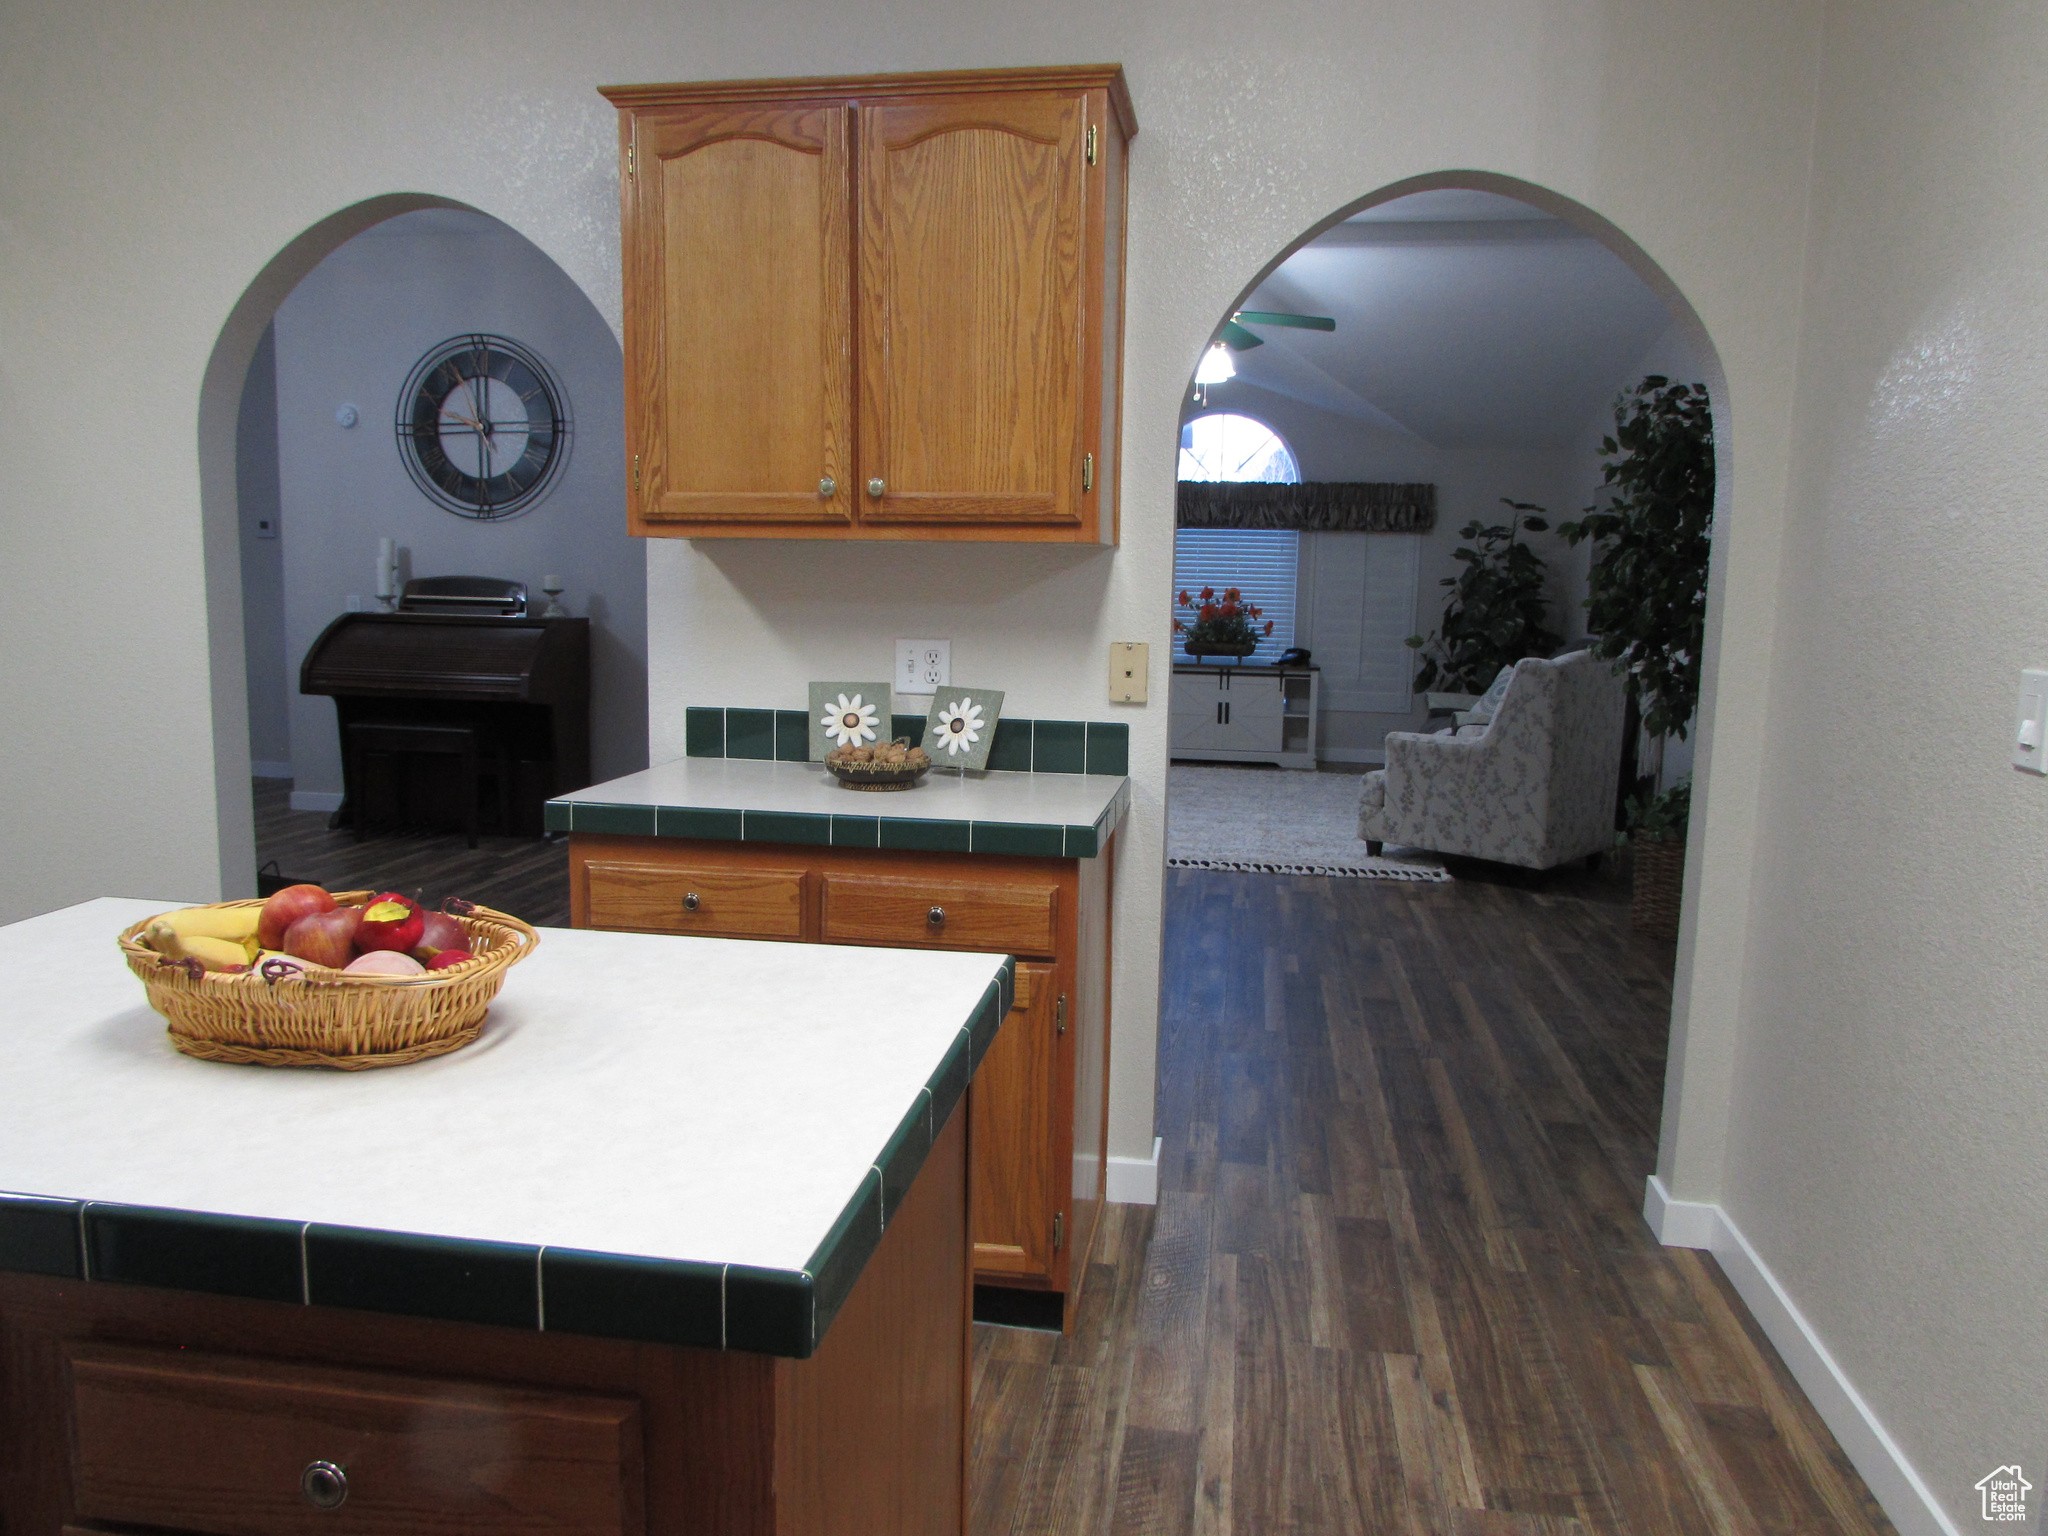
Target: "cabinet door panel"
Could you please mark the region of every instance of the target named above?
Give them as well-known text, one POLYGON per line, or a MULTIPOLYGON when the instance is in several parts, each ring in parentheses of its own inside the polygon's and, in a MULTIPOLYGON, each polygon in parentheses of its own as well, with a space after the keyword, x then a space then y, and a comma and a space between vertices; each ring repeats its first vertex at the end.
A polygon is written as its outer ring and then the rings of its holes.
POLYGON ((860 517, 867 522, 961 522, 1078 523, 1081 512, 1079 409, 1083 350, 1081 285, 1084 96, 1048 93, 1002 97, 930 97, 861 105, 860 318, 862 341, 861 474, 886 484, 879 497, 860 487, 860 517))
POLYGON ((972 1085, 972 1223, 975 1270, 992 1275, 1050 1278, 1054 1262, 1053 1227, 1063 1192, 1064 1160, 1055 1153, 1066 1140, 1048 1133, 1058 1113, 1059 1055, 1057 973, 1053 967, 1019 964, 1012 1010, 989 1048, 972 1085))
POLYGON ((645 522, 738 521, 849 523, 853 508, 850 196, 847 111, 842 102, 787 105, 723 105, 646 114, 636 121, 638 199, 628 236, 626 305, 629 454, 638 458, 637 513, 645 522))

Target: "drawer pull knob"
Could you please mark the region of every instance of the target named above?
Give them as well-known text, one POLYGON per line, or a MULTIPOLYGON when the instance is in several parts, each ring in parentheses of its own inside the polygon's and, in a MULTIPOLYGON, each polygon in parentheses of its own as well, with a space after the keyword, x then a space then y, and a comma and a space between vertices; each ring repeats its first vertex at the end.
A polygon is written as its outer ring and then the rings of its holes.
POLYGON ((829 499, 835 495, 837 488, 836 481, 833 477, 827 476, 819 480, 818 492, 820 496, 829 499))
POLYGON ((301 1487, 307 1502, 317 1509, 328 1510, 338 1508, 346 1499, 349 1489, 344 1468, 330 1461, 317 1460, 310 1463, 302 1473, 301 1487))
POLYGON ((928 910, 927 917, 928 924, 933 927, 942 927, 946 920, 945 908, 935 905, 928 910))
POLYGON ((693 912, 697 911, 701 905, 699 893, 691 892, 684 896, 683 906, 686 911, 693 912))
POLYGON ((885 494, 886 486, 885 480, 881 477, 871 477, 867 483, 867 489, 870 496, 878 498, 885 494))

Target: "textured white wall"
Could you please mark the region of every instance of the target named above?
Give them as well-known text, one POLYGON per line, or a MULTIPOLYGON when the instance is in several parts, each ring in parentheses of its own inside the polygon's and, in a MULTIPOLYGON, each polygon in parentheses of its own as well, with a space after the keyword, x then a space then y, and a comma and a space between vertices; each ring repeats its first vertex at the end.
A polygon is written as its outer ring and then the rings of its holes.
POLYGON ((2048 1028, 2048 782, 2008 766, 2019 670, 2048 665, 2048 447, 2040 404, 2048 391, 2048 204, 2034 172, 2048 152, 2048 14, 2035 4, 1926 5, 1900 2, 1845 8, 1828 33, 1784 592, 1764 776, 1755 946, 1722 1199, 1960 1527, 1980 1528, 1976 1479, 2015 1460, 2039 1489, 2048 1460, 2048 1242, 2048 1028))
POLYGON ((1819 5, 1740 0, 1708 8, 1673 0, 1383 0, 1347 7, 1170 0, 1116 7, 1066 0, 1027 7, 882 0, 711 6, 416 0, 405 6, 7 2, 0 14, 0 239, 0 519, 12 584, 0 614, 2 918, 103 892, 204 897, 248 868, 246 744, 232 519, 232 407, 257 336, 285 286, 364 216, 291 244, 337 211, 389 194, 457 201, 499 217, 540 246, 618 323, 615 125, 597 83, 1122 59, 1143 125, 1132 155, 1122 545, 1113 552, 930 546, 860 547, 655 542, 649 549, 652 754, 678 752, 687 702, 782 703, 819 669, 881 664, 893 635, 951 634, 960 673, 1001 681, 1016 712, 1130 719, 1136 796, 1118 905, 1112 1151, 1149 1152, 1153 1096, 1173 463, 1180 398, 1215 320, 1302 232, 1377 188, 1461 166, 1518 178, 1576 200, 1629 233, 1696 307, 1727 368, 1728 435, 1740 448, 1714 623, 1722 688, 1693 869, 1699 962, 1682 980, 1678 1027, 1689 1043, 1664 1155, 1681 1197, 1717 1187, 1746 925, 1787 449, 1819 5), (1110 639, 1151 641, 1156 703, 1117 717, 1102 701, 1110 639))

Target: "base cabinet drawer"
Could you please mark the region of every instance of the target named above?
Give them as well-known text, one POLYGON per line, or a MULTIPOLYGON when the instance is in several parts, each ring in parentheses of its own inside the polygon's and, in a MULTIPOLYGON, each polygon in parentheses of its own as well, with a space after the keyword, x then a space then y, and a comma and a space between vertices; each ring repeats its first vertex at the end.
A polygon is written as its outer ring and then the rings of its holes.
POLYGON ((146 1524, 219 1536, 415 1536, 423 1532, 486 1532, 499 1536, 638 1536, 643 1529, 640 1409, 635 1401, 137 1348, 72 1343, 68 1350, 72 1419, 72 1489, 75 1514, 82 1520, 146 1524))
POLYGON ((977 884, 931 879, 833 873, 824 877, 822 937, 826 942, 948 948, 1043 955, 1056 953, 1059 891, 1053 884, 977 884))
POLYGON ((586 867, 591 926, 605 928, 794 941, 803 937, 806 872, 800 869, 727 870, 686 868, 668 865, 591 861, 586 867))

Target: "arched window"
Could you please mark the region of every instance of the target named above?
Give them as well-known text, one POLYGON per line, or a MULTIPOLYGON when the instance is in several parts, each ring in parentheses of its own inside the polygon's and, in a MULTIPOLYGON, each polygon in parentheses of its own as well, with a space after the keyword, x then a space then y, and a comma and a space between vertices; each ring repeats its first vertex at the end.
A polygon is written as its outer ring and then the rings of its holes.
POLYGON ((1296 456, 1281 437, 1268 426, 1252 418, 1226 411, 1195 417, 1182 425, 1178 479, 1194 481, 1236 481, 1298 483, 1301 478, 1296 456))
MULTIPOLYGON (((1274 623, 1273 635, 1262 640, 1251 661, 1268 662, 1295 642, 1299 535, 1292 530, 1182 529, 1176 533, 1174 577, 1175 592, 1238 586, 1274 623)), ((1301 476, 1295 454, 1271 427, 1244 415, 1219 411, 1187 420, 1180 435, 1179 480, 1299 483, 1301 476)))

